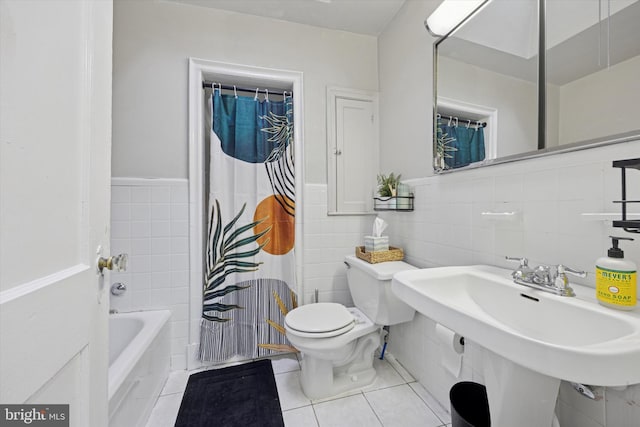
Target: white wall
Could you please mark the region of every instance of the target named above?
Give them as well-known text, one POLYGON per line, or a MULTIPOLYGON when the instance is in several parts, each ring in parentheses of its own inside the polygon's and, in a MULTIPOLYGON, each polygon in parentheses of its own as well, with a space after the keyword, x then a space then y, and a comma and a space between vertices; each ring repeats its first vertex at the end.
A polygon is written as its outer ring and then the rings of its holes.
POLYGON ((351 304, 343 261, 345 254, 353 254, 355 246, 361 244, 373 221, 370 216, 327 216, 326 113, 326 86, 333 86, 371 91, 378 91, 377 38, 211 9, 158 1, 136 1, 116 0, 114 8, 113 177, 126 179, 114 182, 114 193, 123 196, 112 203, 114 218, 114 247, 132 254, 131 272, 113 279, 124 281, 129 289, 123 298, 111 297, 112 307, 123 311, 171 307, 173 313, 172 368, 183 369, 186 365, 189 324, 199 322, 199 318, 188 318, 187 304, 190 300, 183 270, 171 265, 159 266, 158 262, 167 256, 185 258, 180 236, 155 235, 152 231, 167 232, 154 226, 170 205, 171 214, 184 214, 184 203, 173 206, 174 200, 148 203, 136 197, 161 187, 175 187, 177 178, 185 187, 187 180, 187 61, 188 57, 303 72, 304 86, 304 205, 302 210, 304 250, 303 285, 306 293, 299 300, 310 303, 317 288, 320 300, 351 304), (127 178, 158 178, 136 182, 127 178), (150 229, 148 236, 132 235, 150 229), (153 216, 138 217, 149 210, 153 216))
POLYGON ((638 112, 638 108, 640 89, 640 56, 625 61, 560 87, 559 103, 560 107, 560 143, 568 143, 598 138, 609 135, 622 133, 640 129, 640 116, 638 112))
MULTIPOLYGON (((620 171, 611 167, 611 160, 639 157, 640 141, 435 176, 431 169, 431 104, 409 93, 400 101, 389 91, 400 81, 408 87, 419 87, 432 76, 430 47, 416 30, 439 1, 408 1, 381 37, 379 43, 381 103, 395 112, 391 115, 381 114, 381 135, 391 135, 397 128, 396 118, 405 115, 424 118, 413 124, 426 132, 402 141, 402 152, 390 149, 382 157, 381 168, 399 172, 412 171, 416 210, 411 213, 388 213, 383 216, 391 223, 388 230, 392 245, 404 247, 408 262, 423 267, 483 263, 512 268, 504 259, 505 255, 526 256, 534 263, 562 263, 594 273, 594 260, 607 252, 609 234, 627 234, 605 222, 584 221, 580 214, 591 212, 618 212, 619 207, 610 201, 619 198, 620 171), (481 211, 519 211, 522 219, 512 223, 494 223, 481 219, 481 211), (413 80, 402 68, 388 62, 398 55, 396 46, 403 46, 402 56, 422 59, 412 64, 420 68, 412 71, 413 80)), ((391 327, 389 351, 447 408, 448 388, 457 380, 441 369, 440 349, 434 334, 434 322, 419 314, 412 323, 391 327)), ((604 426, 635 427, 640 416, 640 385, 621 392, 607 389, 607 401, 594 402, 577 395, 563 383, 557 408, 562 427, 604 426)), ((466 354, 462 378, 483 382, 477 368, 476 345, 472 342, 466 354)), ((629 179, 630 198, 640 198, 640 175, 630 170, 629 179)), ((640 241, 625 245, 627 258, 640 261, 640 241)), ((593 274, 582 283, 593 287, 593 274)), ((431 87, 427 85, 425 97, 430 100, 431 87)))
POLYGON ((187 58, 194 57, 216 61, 304 72, 305 119, 304 144, 305 156, 305 183, 326 183, 326 165, 325 92, 328 85, 373 91, 378 90, 377 61, 377 41, 375 37, 319 28, 207 8, 157 1, 138 1, 116 0, 114 7, 113 165, 112 174, 117 177, 146 177, 187 178, 187 58))
POLYGON ((501 74, 476 66, 445 57, 440 56, 438 66, 438 97, 444 97, 497 109, 498 115, 497 135, 498 139, 497 156, 502 157, 534 150, 537 146, 537 84, 528 81, 501 74))

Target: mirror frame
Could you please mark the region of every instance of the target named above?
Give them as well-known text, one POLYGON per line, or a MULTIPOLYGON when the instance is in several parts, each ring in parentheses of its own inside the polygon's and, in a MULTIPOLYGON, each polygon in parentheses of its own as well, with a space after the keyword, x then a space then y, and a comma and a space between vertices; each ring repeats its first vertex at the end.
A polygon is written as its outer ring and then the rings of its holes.
POLYGON ((481 10, 490 0, 486 0, 463 19, 446 34, 438 38, 433 44, 433 72, 432 137, 433 141, 432 148, 432 167, 435 174, 444 174, 456 171, 461 171, 511 162, 588 149, 614 144, 634 141, 640 139, 640 129, 628 132, 546 148, 546 16, 546 0, 538 0, 538 77, 537 81, 538 89, 538 139, 538 149, 518 154, 489 159, 458 168, 444 169, 438 167, 437 143, 438 85, 438 46, 481 10))

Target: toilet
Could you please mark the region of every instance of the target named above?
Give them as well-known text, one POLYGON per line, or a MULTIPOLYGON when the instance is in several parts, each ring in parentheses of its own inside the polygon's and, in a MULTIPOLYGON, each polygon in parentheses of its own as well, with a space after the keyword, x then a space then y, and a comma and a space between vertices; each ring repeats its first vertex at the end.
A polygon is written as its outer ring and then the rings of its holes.
POLYGON ((416 268, 402 261, 395 261, 371 264, 352 256, 345 256, 348 284, 355 307, 349 307, 336 303, 319 303, 303 305, 291 311, 286 315, 284 324, 287 338, 302 354, 300 382, 304 393, 309 399, 317 399, 336 395, 355 388, 360 388, 372 383, 376 375, 373 365, 374 352, 380 345, 385 332, 383 326, 412 321, 415 310, 397 298, 391 291, 391 280, 394 273, 416 268))

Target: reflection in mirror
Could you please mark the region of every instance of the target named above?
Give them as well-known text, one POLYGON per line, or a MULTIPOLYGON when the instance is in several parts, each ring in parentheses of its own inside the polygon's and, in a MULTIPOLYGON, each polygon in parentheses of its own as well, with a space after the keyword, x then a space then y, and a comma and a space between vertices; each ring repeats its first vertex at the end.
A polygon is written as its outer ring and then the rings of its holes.
POLYGON ((453 34, 436 44, 437 78, 437 113, 443 116, 459 117, 459 123, 465 123, 461 139, 455 131, 460 130, 460 126, 449 126, 441 120, 436 132, 450 139, 447 145, 450 149, 436 165, 436 169, 452 169, 478 162, 485 163, 494 159, 537 149, 537 65, 537 0, 495 0, 487 4, 453 34), (475 140, 466 138, 468 120, 486 123, 486 127, 477 129, 484 139, 484 155, 474 158, 465 155, 467 150, 478 151, 475 140))
POLYGON ((598 0, 577 2, 573 0, 546 0, 540 4, 535 0, 495 0, 488 2, 451 34, 438 40, 434 45, 435 134, 434 167, 436 171, 496 163, 532 156, 628 140, 640 136, 640 116, 637 112, 640 89, 640 17, 640 0, 598 0), (458 124, 479 121, 487 124, 483 129, 485 159, 457 160, 455 154, 467 149, 464 140, 451 140, 457 136, 443 117, 459 117, 458 124), (537 60, 540 45, 547 45, 543 61, 537 60), (539 7, 546 9, 546 20, 538 22, 539 7), (544 44, 539 44, 539 28, 543 28, 544 44), (546 82, 544 91, 538 89, 538 81, 546 82))
POLYGON ((547 0, 547 54, 547 135, 548 147, 610 137, 640 130, 640 115, 638 111, 640 88, 640 2, 636 0, 610 0, 580 2, 580 8, 576 7, 574 0, 547 0))

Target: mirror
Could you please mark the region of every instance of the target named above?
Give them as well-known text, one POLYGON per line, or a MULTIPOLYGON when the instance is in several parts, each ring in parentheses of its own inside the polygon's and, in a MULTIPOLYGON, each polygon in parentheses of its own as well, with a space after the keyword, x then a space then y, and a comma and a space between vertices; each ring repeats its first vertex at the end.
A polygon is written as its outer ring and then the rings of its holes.
POLYGON ((547 0, 540 5, 537 0, 494 0, 488 2, 451 33, 434 42, 434 169, 438 172, 466 167, 482 166, 539 155, 628 140, 640 135, 640 116, 637 112, 637 95, 640 91, 640 25, 640 0, 597 0, 579 3, 572 0, 547 0), (546 19, 539 23, 538 16, 541 8, 546 19), (546 46, 543 57, 539 59, 540 46, 546 46), (539 27, 544 29, 540 38, 539 27))

